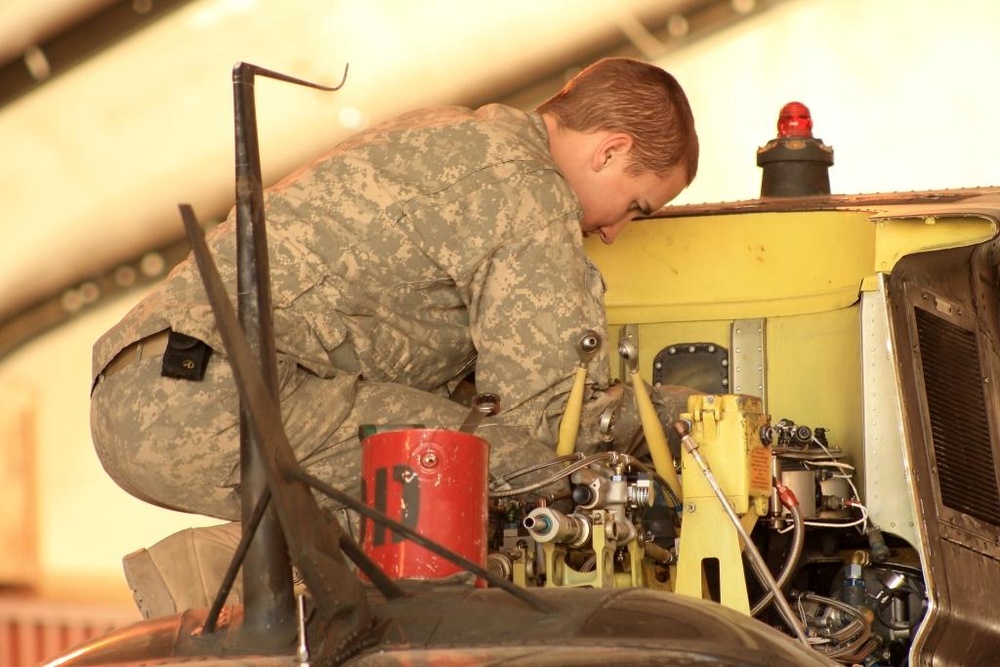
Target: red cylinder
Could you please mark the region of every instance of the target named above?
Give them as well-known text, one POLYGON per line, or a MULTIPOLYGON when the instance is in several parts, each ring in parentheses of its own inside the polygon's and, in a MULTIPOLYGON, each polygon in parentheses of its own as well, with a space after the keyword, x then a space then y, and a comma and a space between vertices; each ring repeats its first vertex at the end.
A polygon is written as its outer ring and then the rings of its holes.
MULTIPOLYGON (((365 438, 362 444, 362 496, 365 503, 452 551, 485 568, 488 555, 486 542, 489 444, 480 437, 460 432, 438 429, 406 429, 379 433, 365 438)), ((463 568, 367 518, 362 518, 361 539, 363 551, 393 579, 438 580, 463 572, 463 568)))

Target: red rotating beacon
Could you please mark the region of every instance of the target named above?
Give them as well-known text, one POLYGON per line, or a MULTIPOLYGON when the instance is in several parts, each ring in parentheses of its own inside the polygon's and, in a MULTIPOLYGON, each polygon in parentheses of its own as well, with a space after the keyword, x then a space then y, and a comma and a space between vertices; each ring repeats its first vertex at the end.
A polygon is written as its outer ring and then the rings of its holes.
POLYGON ((800 102, 790 102, 781 108, 777 125, 778 136, 757 150, 757 163, 762 169, 761 197, 795 197, 817 195, 827 195, 831 193, 828 170, 833 163, 833 149, 812 136, 812 119, 808 108, 800 102))

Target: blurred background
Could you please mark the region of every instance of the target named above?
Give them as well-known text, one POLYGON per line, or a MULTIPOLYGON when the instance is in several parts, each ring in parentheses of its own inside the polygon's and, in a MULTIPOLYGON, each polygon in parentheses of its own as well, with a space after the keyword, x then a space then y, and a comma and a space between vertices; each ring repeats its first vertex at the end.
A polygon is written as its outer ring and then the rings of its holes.
POLYGON ((678 77, 691 99, 703 148, 698 178, 675 204, 754 199, 761 188, 755 150, 774 136, 778 111, 787 101, 801 101, 813 111, 814 134, 835 150, 831 189, 846 194, 1000 185, 1000 134, 991 111, 1000 99, 994 77, 1000 62, 1000 4, 979 1, 839 0, 512 0, 491 3, 462 0, 33 0, 0 0, 0 460, 0 615, 12 629, 0 635, 0 665, 48 651, 82 633, 138 618, 121 573, 121 557, 185 527, 212 523, 211 519, 154 508, 130 497, 106 477, 90 443, 88 406, 91 344, 187 251, 176 204, 190 203, 204 222, 223 218, 234 201, 231 67, 240 60, 320 83, 337 84, 350 66, 342 91, 326 93, 257 78, 256 95, 265 182, 271 182, 356 130, 397 112, 424 105, 505 102, 528 110, 553 93, 578 69, 603 56, 625 55, 657 62, 678 77))

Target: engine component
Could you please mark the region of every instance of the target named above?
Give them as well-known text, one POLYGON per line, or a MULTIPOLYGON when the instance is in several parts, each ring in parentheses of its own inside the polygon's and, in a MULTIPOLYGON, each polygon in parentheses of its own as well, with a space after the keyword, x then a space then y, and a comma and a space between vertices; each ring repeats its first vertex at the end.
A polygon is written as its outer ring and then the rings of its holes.
POLYGON ((496 481, 491 495, 497 503, 492 510, 495 528, 491 542, 493 553, 511 559, 513 581, 522 575, 526 586, 568 586, 637 587, 652 581, 657 588, 669 579, 668 568, 674 559, 670 550, 676 533, 672 516, 675 508, 666 504, 665 483, 645 464, 627 455, 608 452, 587 457, 557 457, 548 464, 559 469, 549 477, 517 489, 509 488, 510 480, 539 470, 541 466, 533 466, 496 481), (535 491, 568 477, 572 490, 569 498, 555 499, 551 506, 547 497, 533 497, 535 491), (643 523, 647 511, 651 512, 651 523, 643 523), (646 558, 645 544, 650 544, 651 556, 646 558), (572 502, 572 512, 560 508, 572 502))
POLYGON ((679 592, 728 604, 722 577, 736 579, 748 603, 745 612, 803 637, 816 650, 835 661, 873 665, 902 665, 927 603, 920 569, 901 561, 917 562, 915 549, 871 523, 853 480, 854 469, 840 448, 829 444, 827 428, 807 426, 785 418, 772 425, 761 412, 759 399, 737 395, 710 395, 693 398, 688 411, 698 435, 698 449, 724 498, 750 535, 743 538, 691 452, 682 449, 683 507, 675 506, 665 481, 649 463, 618 452, 564 456, 511 473, 491 483, 490 569, 524 587, 643 587, 679 592), (568 485, 563 494, 546 493, 559 483, 568 485), (515 488, 514 482, 531 474, 534 481, 515 488), (723 554, 718 545, 728 542, 736 546, 723 554), (685 559, 701 554, 694 569, 685 559), (705 520, 711 506, 717 514, 705 520))
POLYGON ((788 419, 780 419, 774 426, 766 425, 761 433, 761 439, 772 443, 772 449, 777 461, 777 475, 783 484, 792 489, 799 501, 799 510, 806 521, 842 522, 846 525, 858 525, 852 515, 852 508, 860 508, 860 499, 851 479, 855 468, 846 462, 840 449, 829 446, 827 439, 827 429, 822 427, 811 428, 788 419))
MULTIPOLYGON (((776 490, 776 495, 781 505, 790 512, 792 520, 792 540, 779 574, 776 578, 776 587, 778 591, 783 591, 790 580, 797 570, 804 546, 805 536, 805 525, 798 507, 799 503, 794 493, 779 482, 775 482, 776 490)), ((774 600, 775 590, 768 590, 762 599, 753 606, 750 613, 756 617, 774 600)), ((770 525, 776 525, 773 520, 770 525)))
POLYGON ((798 596, 797 605, 799 613, 809 628, 814 648, 831 658, 847 664, 860 663, 871 665, 905 664, 914 628, 922 619, 926 610, 926 594, 921 574, 916 568, 899 563, 872 564, 866 551, 855 551, 844 565, 833 585, 830 596, 804 592, 798 596))
POLYGON ((586 516, 579 514, 573 514, 567 515, 552 508, 546 507, 540 507, 533 510, 524 520, 523 524, 535 541, 542 543, 554 542, 574 547, 580 547, 587 543, 591 534, 591 524, 586 516))
POLYGON ((890 556, 890 550, 886 543, 884 536, 878 526, 871 524, 866 531, 866 536, 868 539, 871 552, 872 561, 876 563, 883 563, 890 556))
MULTIPOLYGON (((758 434, 766 421, 759 398, 747 396, 722 395, 691 396, 688 403, 689 411, 680 417, 691 424, 691 436, 699 445, 699 456, 707 460, 727 501, 737 516, 747 516, 751 523, 767 513, 767 502, 771 494, 771 452, 760 441, 758 434)), ((705 561, 717 563, 719 578, 719 600, 726 605, 749 614, 749 601, 741 557, 740 534, 730 522, 726 509, 720 501, 711 480, 700 472, 703 468, 689 448, 685 447, 682 457, 682 473, 685 503, 675 591, 701 598, 705 587, 703 571, 705 561)))

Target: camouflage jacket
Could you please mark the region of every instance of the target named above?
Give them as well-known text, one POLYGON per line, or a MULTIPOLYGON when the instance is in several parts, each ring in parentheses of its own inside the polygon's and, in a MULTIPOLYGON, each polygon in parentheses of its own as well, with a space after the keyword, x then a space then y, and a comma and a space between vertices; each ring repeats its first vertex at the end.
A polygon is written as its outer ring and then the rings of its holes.
MULTIPOLYGON (((605 331, 602 278, 583 251, 579 203, 549 155, 547 130, 540 116, 494 104, 479 109, 445 108, 416 111, 361 132, 269 189, 264 195, 278 351, 322 378, 338 374, 334 351, 346 343, 353 347, 363 380, 400 383, 437 393, 475 367, 477 391, 500 394, 504 410, 496 421, 528 427, 533 437, 554 444, 578 359, 575 344, 584 330, 605 331)), ((194 261, 189 258, 94 346, 95 377, 123 346, 167 327, 200 338, 217 350, 223 349, 194 261)), ((604 392, 609 382, 608 345, 590 363, 587 406, 583 415, 582 440, 595 442, 598 416, 622 400, 621 391, 604 392)), ((223 279, 234 294, 236 271, 234 213, 208 236, 223 279)))

